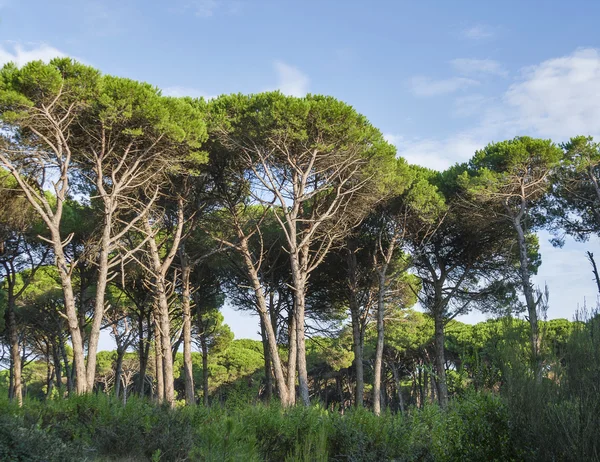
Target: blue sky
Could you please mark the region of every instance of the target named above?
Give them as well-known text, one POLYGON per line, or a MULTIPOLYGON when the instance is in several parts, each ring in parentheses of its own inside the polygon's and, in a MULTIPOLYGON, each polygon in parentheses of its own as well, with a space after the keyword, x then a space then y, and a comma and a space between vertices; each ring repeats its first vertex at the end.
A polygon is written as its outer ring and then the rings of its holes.
MULTIPOLYGON (((109 73, 150 82, 172 95, 210 96, 233 92, 253 93, 277 88, 296 96, 308 92, 332 95, 351 104, 370 119, 410 162, 441 169, 468 158, 486 143, 526 134, 561 141, 578 134, 600 135, 600 35, 597 30, 600 2, 588 1, 421 1, 362 1, 344 0, 264 1, 260 0, 86 1, 0 0, 0 64, 12 60, 20 64, 32 59, 48 59, 58 55, 69 55, 109 73)), ((550 285, 550 317, 571 317, 584 298, 593 305, 597 296, 584 252, 587 248, 599 254, 598 241, 585 244, 568 243, 563 249, 551 248, 545 235, 541 236, 543 264, 536 283, 550 285)), ((225 310, 226 320, 238 336, 256 336, 256 319, 225 310)), ((470 315, 466 320, 482 320, 482 315, 470 315)))

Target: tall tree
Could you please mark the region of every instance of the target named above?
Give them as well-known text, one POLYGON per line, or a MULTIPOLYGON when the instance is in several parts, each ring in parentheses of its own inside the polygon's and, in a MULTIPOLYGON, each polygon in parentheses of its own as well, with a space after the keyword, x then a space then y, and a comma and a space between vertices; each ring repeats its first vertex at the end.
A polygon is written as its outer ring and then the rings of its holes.
POLYGON ((309 276, 320 264, 334 243, 340 239, 358 224, 371 205, 377 201, 384 185, 382 181, 395 155, 393 147, 385 142, 381 133, 351 107, 330 97, 310 96, 303 98, 286 97, 276 92, 247 97, 239 95, 224 97, 215 100, 214 107, 226 113, 222 124, 214 131, 220 142, 238 154, 246 175, 250 175, 250 192, 255 200, 272 209, 273 213, 285 235, 285 248, 289 254, 294 294, 294 308, 296 327, 297 361, 300 395, 305 406, 310 403, 306 365, 305 332, 305 298, 309 276))
POLYGON ((543 222, 539 217, 544 214, 544 202, 551 189, 551 174, 563 156, 562 150, 549 140, 535 139, 528 137, 518 137, 512 140, 491 144, 482 150, 476 152, 469 165, 473 178, 468 188, 472 197, 477 199, 485 209, 488 217, 495 216, 507 221, 513 228, 519 252, 519 271, 521 287, 525 300, 531 329, 530 338, 532 359, 539 376, 540 369, 539 350, 538 301, 533 287, 530 255, 532 254, 528 240, 528 234, 535 232, 543 222))

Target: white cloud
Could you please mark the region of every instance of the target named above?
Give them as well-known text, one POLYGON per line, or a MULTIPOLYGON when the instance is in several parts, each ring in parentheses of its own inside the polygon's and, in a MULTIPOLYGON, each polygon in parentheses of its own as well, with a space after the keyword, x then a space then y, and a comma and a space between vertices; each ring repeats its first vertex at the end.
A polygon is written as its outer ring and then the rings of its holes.
POLYGON ((457 92, 479 84, 477 80, 461 77, 456 77, 445 79, 437 80, 422 76, 415 76, 410 81, 411 89, 413 94, 420 97, 430 97, 457 92))
POLYGON ((308 93, 309 79, 307 75, 302 72, 297 68, 280 61, 276 61, 274 65, 278 78, 277 88, 283 93, 290 96, 303 97, 308 93))
POLYGON ((389 133, 384 133, 383 136, 385 140, 389 143, 398 146, 404 139, 405 138, 401 135, 389 133))
POLYGON ((429 167, 442 169, 457 162, 465 161, 473 155, 476 150, 482 148, 489 143, 522 135, 550 138, 557 142, 565 141, 572 136, 581 134, 600 137, 600 52, 595 49, 581 49, 567 56, 551 59, 524 69, 519 80, 511 85, 499 97, 484 97, 480 95, 469 95, 455 101, 455 115, 478 115, 478 123, 446 138, 415 139, 398 143, 399 154, 406 157, 408 161, 429 167))
POLYGON ((172 87, 167 87, 162 90, 162 94, 165 96, 179 97, 188 96, 194 98, 198 98, 202 97, 208 100, 216 97, 216 95, 211 95, 201 91, 195 88, 179 86, 170 86, 172 87))
POLYGON ((538 65, 524 69, 522 80, 514 84, 509 88, 504 97, 510 113, 515 114, 514 126, 520 130, 555 139, 561 139, 580 134, 600 134, 600 55, 597 49, 580 49, 570 55, 545 61, 538 65))
POLYGON ((496 32, 496 28, 483 24, 478 24, 466 28, 461 31, 461 35, 465 38, 473 40, 479 40, 493 37, 496 32))
POLYGON ((459 58, 451 61, 451 64, 458 73, 469 76, 486 74, 504 77, 508 76, 508 71, 497 61, 489 59, 479 59, 459 58))
POLYGON ((22 45, 17 43, 10 47, 0 45, 0 65, 3 65, 9 62, 14 62, 19 67, 31 61, 40 60, 47 62, 54 58, 67 56, 65 53, 57 49, 46 44, 40 44, 36 46, 28 48, 24 48, 22 45))

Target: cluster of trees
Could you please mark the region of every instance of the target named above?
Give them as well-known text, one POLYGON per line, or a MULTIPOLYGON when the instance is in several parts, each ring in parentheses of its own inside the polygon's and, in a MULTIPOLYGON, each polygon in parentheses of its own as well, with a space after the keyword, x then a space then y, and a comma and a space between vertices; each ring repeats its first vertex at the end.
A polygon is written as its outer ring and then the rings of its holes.
MULTIPOLYGON (((9 63, 0 72, 0 250, 4 339, 10 353, 10 396, 21 401, 23 364, 36 354, 47 358, 48 381, 65 393, 85 394, 106 385, 97 350, 101 329, 109 330, 117 345, 113 383, 117 394, 131 389, 172 405, 176 400, 177 352, 181 350, 182 397, 188 405, 196 402, 193 346, 202 350, 202 371, 208 371, 209 352, 231 339, 218 312, 225 299, 238 308, 255 312, 259 317, 267 394, 276 393, 283 406, 309 403, 319 392, 319 379, 309 372, 308 358, 315 352, 310 339, 343 324, 349 327, 351 356, 331 352, 330 361, 351 361, 352 403, 363 406, 366 389, 376 414, 386 400, 388 371, 400 380, 398 365, 385 356, 393 339, 394 320, 405 319, 405 310, 419 302, 433 325, 430 376, 436 398, 443 407, 448 403, 446 332, 454 317, 474 309, 504 313, 527 311, 530 367, 540 379, 544 373, 541 351, 539 313, 547 303, 547 295, 533 287, 532 278, 541 262, 535 232, 544 226, 554 231, 559 245, 568 234, 583 241, 600 229, 599 147, 591 138, 577 137, 562 146, 526 136, 488 145, 467 162, 441 173, 405 163, 375 127, 348 105, 326 96, 287 97, 278 92, 222 96, 211 100, 165 97, 152 85, 106 75, 69 59, 55 59, 48 64, 33 62, 19 68, 9 63), (364 343, 370 334, 374 340, 372 364, 364 343)), ((204 399, 208 400, 208 373, 202 374, 204 399)))

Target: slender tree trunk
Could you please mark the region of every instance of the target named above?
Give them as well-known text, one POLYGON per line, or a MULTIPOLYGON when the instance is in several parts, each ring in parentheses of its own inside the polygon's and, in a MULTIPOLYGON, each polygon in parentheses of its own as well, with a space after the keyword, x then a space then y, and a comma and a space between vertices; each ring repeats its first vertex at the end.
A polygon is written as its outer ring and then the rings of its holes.
POLYGON ((296 317, 297 368, 298 372, 299 393, 303 404, 308 407, 310 403, 306 357, 305 332, 305 306, 306 280, 306 275, 302 269, 306 264, 302 265, 299 259, 299 254, 303 255, 301 260, 306 261, 308 257, 308 248, 299 250, 301 252, 290 252, 290 259, 292 274, 294 297, 294 313, 296 317))
POLYGON ((14 300, 12 283, 9 281, 6 319, 7 323, 6 324, 10 345, 11 371, 12 382, 9 391, 9 397, 12 399, 16 399, 19 407, 22 406, 23 400, 21 371, 22 373, 22 367, 19 341, 16 322, 15 309, 15 300, 14 300))
POLYGON ((405 412, 404 403, 400 382, 399 373, 397 366, 394 364, 390 364, 390 368, 392 372, 393 377, 399 405, 400 412, 403 413, 405 412))
MULTIPOLYGON (((434 316, 435 331, 434 335, 435 339, 435 362, 437 377, 436 383, 437 387, 438 402, 442 408, 447 407, 448 401, 448 395, 446 375, 445 364, 444 339, 444 321, 439 309, 435 309, 434 316)), ((432 386, 432 392, 434 389, 432 386)))
POLYGON ((53 359, 56 381, 56 385, 62 397, 63 386, 62 379, 62 368, 60 355, 58 343, 60 340, 56 338, 56 342, 53 343, 52 348, 53 359))
POLYGON ((204 406, 209 406, 209 385, 208 354, 208 347, 205 336, 203 334, 200 338, 202 354, 203 378, 203 402, 204 406))
POLYGON ((145 341, 144 337, 143 328, 143 313, 140 313, 138 320, 138 346, 139 364, 139 368, 137 388, 137 392, 139 396, 144 396, 145 392, 145 379, 148 356, 146 353, 148 350, 146 344, 149 340, 149 338, 145 341))
POLYGON ((110 215, 104 219, 109 221, 104 224, 103 233, 100 244, 100 251, 98 257, 98 270, 96 282, 96 290, 94 312, 88 341, 87 372, 87 389, 92 391, 95 381, 97 352, 101 326, 104 317, 105 299, 105 295, 108 278, 108 274, 110 235, 110 215))
POLYGON ((161 403, 164 401, 164 385, 162 349, 162 337, 160 329, 155 320, 155 363, 157 386, 157 395, 156 397, 158 402, 161 403))
POLYGON ((117 356, 115 368, 115 397, 119 398, 121 390, 122 367, 124 354, 125 353, 124 349, 117 347, 117 356))
POLYGON ((296 320, 295 309, 292 308, 290 315, 289 313, 288 330, 288 354, 287 377, 287 386, 289 393, 289 405, 291 406, 296 404, 296 371, 297 357, 296 320))
POLYGON ((355 395, 355 406, 360 407, 364 406, 364 360, 363 356, 364 346, 364 337, 362 334, 362 327, 357 305, 356 300, 354 300, 354 303, 350 303, 351 318, 353 339, 354 361, 354 366, 356 378, 355 395))
POLYGON ((266 336, 264 323, 261 320, 260 324, 261 330, 261 336, 263 348, 263 352, 265 367, 265 379, 266 397, 267 401, 271 401, 272 397, 272 374, 270 357, 269 353, 268 342, 266 336))
POLYGON ((384 264, 378 273, 379 273, 379 286, 378 295, 377 318, 377 340, 375 362, 374 366, 373 405, 375 414, 379 415, 381 411, 381 405, 380 401, 381 391, 381 382, 383 355, 384 341, 384 323, 385 301, 385 292, 387 264, 384 264))
POLYGON ((530 344, 535 371, 535 375, 541 379, 541 366, 539 362, 539 333, 537 309, 537 304, 535 300, 533 287, 531 281, 531 274, 529 268, 528 248, 524 231, 519 216, 513 220, 514 227, 517 233, 520 261, 520 275, 523 292, 526 302, 528 313, 530 328, 530 344))
POLYGON ((597 284, 597 288, 600 294, 600 277, 594 257, 593 253, 589 251, 587 251, 587 256, 589 261, 592 266, 592 268, 596 284, 597 284))
POLYGON ((289 401, 290 399, 283 372, 283 367, 280 359, 275 331, 271 322, 266 301, 254 263, 253 262, 246 237, 240 236, 240 247, 246 270, 252 286, 256 299, 259 316, 261 321, 265 327, 265 332, 267 336, 271 360, 276 380, 278 391, 282 405, 286 407, 290 405, 289 401))
POLYGON ((165 282, 162 279, 157 281, 158 315, 161 343, 161 352, 163 376, 164 396, 164 401, 173 407, 175 399, 174 386, 174 374, 172 349, 170 334, 170 330, 169 307, 166 292, 165 282))
POLYGON ((73 351, 73 367, 75 374, 75 390, 77 394, 85 394, 88 390, 86 376, 86 369, 82 336, 73 293, 73 289, 70 271, 63 251, 63 247, 58 233, 52 233, 57 268, 60 276, 64 297, 64 304, 73 351))
POLYGON ((191 350, 192 346, 191 335, 191 316, 190 297, 191 293, 190 286, 190 280, 191 268, 189 260, 185 252, 181 249, 180 254, 181 263, 182 297, 183 331, 183 344, 185 391, 185 399, 187 405, 193 405, 196 403, 194 391, 193 371, 191 350))

